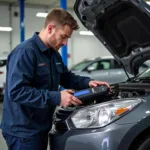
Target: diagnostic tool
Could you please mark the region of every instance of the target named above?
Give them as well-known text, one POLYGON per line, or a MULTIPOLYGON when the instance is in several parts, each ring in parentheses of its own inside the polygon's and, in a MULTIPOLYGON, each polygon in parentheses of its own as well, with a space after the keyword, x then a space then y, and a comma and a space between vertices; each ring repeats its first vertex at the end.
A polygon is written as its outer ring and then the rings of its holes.
POLYGON ((102 85, 100 86, 99 86, 83 90, 79 91, 76 91, 74 94, 74 96, 81 100, 83 102, 93 99, 99 96, 104 95, 108 93, 109 89, 106 85, 102 85))

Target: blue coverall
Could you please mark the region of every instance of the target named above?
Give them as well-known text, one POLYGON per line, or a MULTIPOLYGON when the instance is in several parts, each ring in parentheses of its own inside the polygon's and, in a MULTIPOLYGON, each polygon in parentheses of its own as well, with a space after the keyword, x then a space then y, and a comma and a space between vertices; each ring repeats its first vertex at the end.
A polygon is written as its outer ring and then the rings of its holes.
POLYGON ((12 51, 8 57, 7 64, 7 72, 5 92, 2 118, 1 127, 2 131, 7 143, 9 150, 46 150, 48 138, 48 132, 51 128, 52 124, 52 118, 56 105, 60 105, 60 93, 58 90, 58 86, 61 85, 65 88, 78 90, 88 88, 88 84, 91 79, 87 77, 78 76, 70 72, 64 64, 61 57, 59 53, 45 46, 38 36, 38 33, 34 33, 33 37, 27 40, 20 44, 12 51))

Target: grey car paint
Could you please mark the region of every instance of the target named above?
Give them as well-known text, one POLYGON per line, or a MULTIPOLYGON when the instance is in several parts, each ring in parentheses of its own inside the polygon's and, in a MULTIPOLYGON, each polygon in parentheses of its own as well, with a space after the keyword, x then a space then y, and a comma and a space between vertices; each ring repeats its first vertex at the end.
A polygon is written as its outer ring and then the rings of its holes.
MULTIPOLYGON (((143 103, 141 103, 132 110, 112 122, 103 127, 93 128, 78 129, 73 126, 70 120, 72 114, 68 114, 68 116, 66 120, 61 119, 59 115, 54 119, 56 119, 53 128, 50 134, 50 138, 52 143, 52 150, 150 150, 150 142, 148 142, 143 146, 141 147, 145 141, 150 138, 150 74, 150 68, 147 71, 136 78, 133 78, 129 81, 128 81, 114 85, 111 85, 113 94, 111 95, 105 95, 104 100, 106 97, 106 102, 109 101, 109 102, 114 100, 121 101, 127 98, 128 100, 133 99, 137 100, 141 99, 143 103), (62 134, 61 131, 65 131, 62 134), (59 124, 55 124, 56 122, 59 124), (53 130, 58 129, 60 130, 53 130)), ((137 14, 129 13, 129 18, 133 16, 140 22, 139 26, 145 27, 136 31, 141 33, 146 27, 146 25, 150 23, 150 7, 142 0, 139 1, 135 0, 127 0, 129 1, 121 0, 76 0, 75 10, 80 20, 84 22, 83 24, 93 32, 101 41, 106 40, 105 34, 101 37, 102 33, 99 36, 95 26, 96 22, 88 20, 95 13, 97 14, 106 12, 108 6, 108 13, 111 7, 115 8, 118 6, 124 6, 125 8, 136 7, 137 12, 143 15, 142 19, 146 18, 147 22, 142 21, 138 18, 137 14), (81 14, 85 16, 80 17, 81 14), (88 21, 83 21, 87 19, 88 21), (97 5, 99 8, 98 10, 97 5), (98 11, 101 10, 101 12, 98 11)), ((125 50, 120 52, 123 59, 117 54, 113 46, 108 41, 106 46, 115 57, 126 69, 130 73, 135 75, 140 64, 150 58, 149 36, 143 31, 145 35, 142 36, 143 40, 147 42, 148 44, 144 46, 144 48, 139 47, 138 49, 134 47, 125 50), (124 54, 126 51, 126 57, 124 54)), ((69 112, 69 108, 62 108, 65 110, 65 114, 69 112)), ((133 42, 135 44, 138 43, 134 41, 138 37, 133 36, 133 42)), ((124 13, 124 9, 119 9, 120 13, 115 13, 119 15, 123 11, 124 13)), ((129 30, 129 34, 132 34, 133 29, 129 30)), ((105 16, 104 20, 107 19, 108 16, 105 16)), ((102 96, 98 98, 102 101, 102 96)), ((91 106, 96 104, 91 102, 91 106)), ((119 18, 124 20, 124 18, 120 17, 119 18)), ((128 29, 130 27, 124 26, 128 29)), ((114 9, 114 13, 115 11, 118 9, 114 9)), ((111 35, 114 32, 110 32, 111 35)), ((83 109, 87 107, 86 105, 83 109)))
MULTIPOLYGON (((106 126, 101 128, 87 129, 72 129, 68 130, 65 134, 51 134, 50 137, 51 138, 55 141, 57 145, 57 149, 51 149, 54 150, 85 150, 83 149, 90 150, 128 150, 130 147, 132 143, 137 137, 140 133, 145 131, 149 128, 150 124, 150 107, 149 109, 150 103, 150 96, 146 96, 148 97, 140 97, 137 99, 141 99, 144 101, 131 112, 114 122, 106 126)), ((67 122, 69 122, 69 118, 68 117, 67 122)))
POLYGON ((114 67, 114 59, 112 58, 100 58, 95 60, 94 60, 89 63, 88 64, 86 67, 81 70, 76 71, 72 70, 75 74, 83 76, 87 76, 91 78, 96 80, 108 82, 110 84, 112 84, 122 82, 127 80, 127 75, 126 75, 124 70, 121 67, 117 69, 117 68, 114 67), (109 61, 110 63, 110 69, 99 69, 92 70, 90 71, 84 69, 87 68, 93 64, 95 63, 102 62, 106 62, 104 61, 109 61))
POLYGON ((150 107, 150 101, 147 99, 150 99, 150 96, 144 98, 144 102, 130 113, 121 118, 117 121, 103 128, 94 129, 88 130, 83 131, 83 130, 70 131, 66 134, 68 138, 66 139, 65 150, 84 150, 82 149, 91 150, 128 150, 131 144, 137 136, 138 135, 143 131, 147 129, 150 125, 150 111, 149 105, 150 107))
POLYGON ((122 82, 127 80, 127 76, 124 71, 123 69, 111 69, 107 70, 98 70, 89 72, 85 71, 80 72, 78 71, 73 71, 75 74, 83 76, 87 76, 91 78, 96 80, 108 82, 110 84, 112 84, 122 82))

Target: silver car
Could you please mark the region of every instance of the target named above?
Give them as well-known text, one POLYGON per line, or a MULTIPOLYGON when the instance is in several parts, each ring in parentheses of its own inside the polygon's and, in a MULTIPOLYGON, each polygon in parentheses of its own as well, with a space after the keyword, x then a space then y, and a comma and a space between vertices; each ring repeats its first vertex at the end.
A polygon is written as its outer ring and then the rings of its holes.
MULTIPOLYGON (((105 81, 111 84, 122 82, 127 80, 128 78, 126 73, 122 66, 113 58, 115 57, 108 56, 106 57, 100 57, 93 59, 86 59, 75 65, 70 68, 70 70, 74 73, 78 75, 85 76, 87 76, 91 78, 96 80, 105 81)), ((150 67, 150 65, 149 61, 147 61, 139 67, 139 73, 140 73, 146 70, 150 67)), ((133 75, 129 74, 127 74, 131 77, 133 75)))

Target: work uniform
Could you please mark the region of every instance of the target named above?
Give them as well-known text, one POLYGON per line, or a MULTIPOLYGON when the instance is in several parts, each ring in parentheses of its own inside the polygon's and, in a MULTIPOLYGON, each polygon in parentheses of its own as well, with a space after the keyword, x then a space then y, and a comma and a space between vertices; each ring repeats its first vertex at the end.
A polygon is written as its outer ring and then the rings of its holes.
POLYGON ((70 72, 64 64, 61 57, 59 53, 45 46, 38 36, 38 33, 34 33, 33 37, 23 42, 19 45, 12 51, 8 57, 7 64, 7 72, 5 92, 1 128, 9 149, 14 150, 28 149, 29 150, 46 150, 48 132, 51 128, 52 122, 52 118, 55 108, 55 106, 60 104, 60 93, 58 90, 58 86, 61 85, 65 88, 70 89, 74 89, 78 90, 83 89, 88 87, 88 84, 91 79, 87 77, 78 76, 70 72), (34 146, 30 148, 32 144, 34 146))

